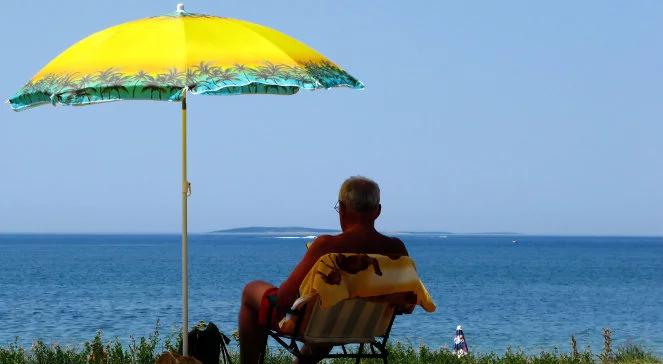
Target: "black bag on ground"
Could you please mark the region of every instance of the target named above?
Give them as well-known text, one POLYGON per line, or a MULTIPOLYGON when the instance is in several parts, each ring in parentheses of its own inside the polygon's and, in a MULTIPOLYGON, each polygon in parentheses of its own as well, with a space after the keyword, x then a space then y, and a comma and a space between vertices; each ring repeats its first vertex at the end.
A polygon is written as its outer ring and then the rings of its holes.
POLYGON ((217 364, 222 363, 227 364, 231 363, 229 354, 226 346, 230 341, 224 334, 220 332, 218 328, 214 323, 210 322, 206 324, 202 321, 195 326, 188 334, 189 355, 194 357, 204 364, 217 364), (219 361, 222 354, 223 361, 219 361))

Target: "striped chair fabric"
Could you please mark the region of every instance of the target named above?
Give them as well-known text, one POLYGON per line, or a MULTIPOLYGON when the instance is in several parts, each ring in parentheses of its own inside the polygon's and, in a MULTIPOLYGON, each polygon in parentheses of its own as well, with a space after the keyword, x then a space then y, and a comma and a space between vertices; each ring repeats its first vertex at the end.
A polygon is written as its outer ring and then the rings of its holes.
POLYGON ((394 312, 394 305, 384 302, 375 302, 362 299, 347 299, 329 308, 325 309, 315 302, 307 307, 312 307, 307 323, 303 328, 303 337, 305 341, 313 343, 332 343, 336 344, 357 343, 366 343, 373 342, 375 338, 386 334, 394 312))

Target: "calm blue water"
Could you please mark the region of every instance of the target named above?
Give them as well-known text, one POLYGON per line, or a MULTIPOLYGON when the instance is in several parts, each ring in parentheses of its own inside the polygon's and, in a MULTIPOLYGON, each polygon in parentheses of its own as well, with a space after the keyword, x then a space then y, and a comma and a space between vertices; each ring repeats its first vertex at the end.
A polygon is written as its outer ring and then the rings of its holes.
MULTIPOLYGON (((641 343, 663 355, 663 238, 520 236, 516 245, 510 236, 450 236, 402 237, 418 265, 420 274, 438 305, 438 311, 429 315, 419 309, 411 316, 397 319, 392 336, 399 340, 438 346, 451 346, 456 324, 462 324, 471 350, 501 352, 511 345, 532 353, 556 347, 568 352, 570 335, 577 335, 580 346, 591 345, 595 353, 601 349, 601 328, 610 327, 615 333, 615 343, 620 344, 630 341, 641 343)), ((49 342, 76 344, 93 337, 96 330, 102 329, 106 337, 125 338, 150 334, 158 319, 166 332, 180 322, 180 244, 178 235, 0 235, 0 345, 5 345, 17 336, 26 344, 39 337, 49 342)), ((283 239, 261 236, 193 235, 190 244, 190 320, 215 321, 225 333, 235 331, 240 293, 244 284, 253 279, 263 279, 277 283, 283 280, 304 252, 306 239, 283 239)))

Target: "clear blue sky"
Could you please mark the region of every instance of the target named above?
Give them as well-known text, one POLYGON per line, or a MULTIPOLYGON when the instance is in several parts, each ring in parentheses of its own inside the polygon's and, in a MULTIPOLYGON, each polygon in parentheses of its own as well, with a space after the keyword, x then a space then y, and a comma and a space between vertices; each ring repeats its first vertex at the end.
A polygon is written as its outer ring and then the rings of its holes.
MULTIPOLYGON (((361 174, 375 179, 382 187, 383 215, 378 226, 385 230, 444 230, 458 232, 506 231, 571 234, 663 234, 663 1, 564 1, 547 4, 524 1, 491 2, 393 1, 230 1, 190 0, 186 9, 261 23, 298 38, 328 56, 366 84, 364 92, 342 89, 284 96, 191 97, 189 104, 190 179, 194 187, 190 205, 190 230, 196 232, 247 225, 338 226, 334 206, 338 186, 346 176, 361 174)), ((122 102, 79 108, 46 106, 15 114, 4 104, 0 111, 0 232, 177 232, 180 227, 180 120, 178 103, 122 102)), ((0 97, 7 98, 60 51, 91 33, 121 22, 173 11, 177 1, 26 1, 4 1, 0 19, 0 32, 6 36, 0 64, 0 97)))

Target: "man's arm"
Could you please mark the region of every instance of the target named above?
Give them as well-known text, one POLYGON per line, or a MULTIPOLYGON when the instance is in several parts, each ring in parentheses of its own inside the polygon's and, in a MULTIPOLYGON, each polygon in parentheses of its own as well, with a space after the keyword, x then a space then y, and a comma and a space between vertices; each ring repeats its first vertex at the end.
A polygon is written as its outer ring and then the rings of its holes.
POLYGON ((284 309, 289 308, 299 295, 299 288, 302 282, 310 270, 320 257, 329 251, 328 247, 331 236, 327 235, 321 235, 315 239, 313 243, 307 251, 302 259, 297 265, 290 275, 281 285, 278 290, 277 305, 284 309))

